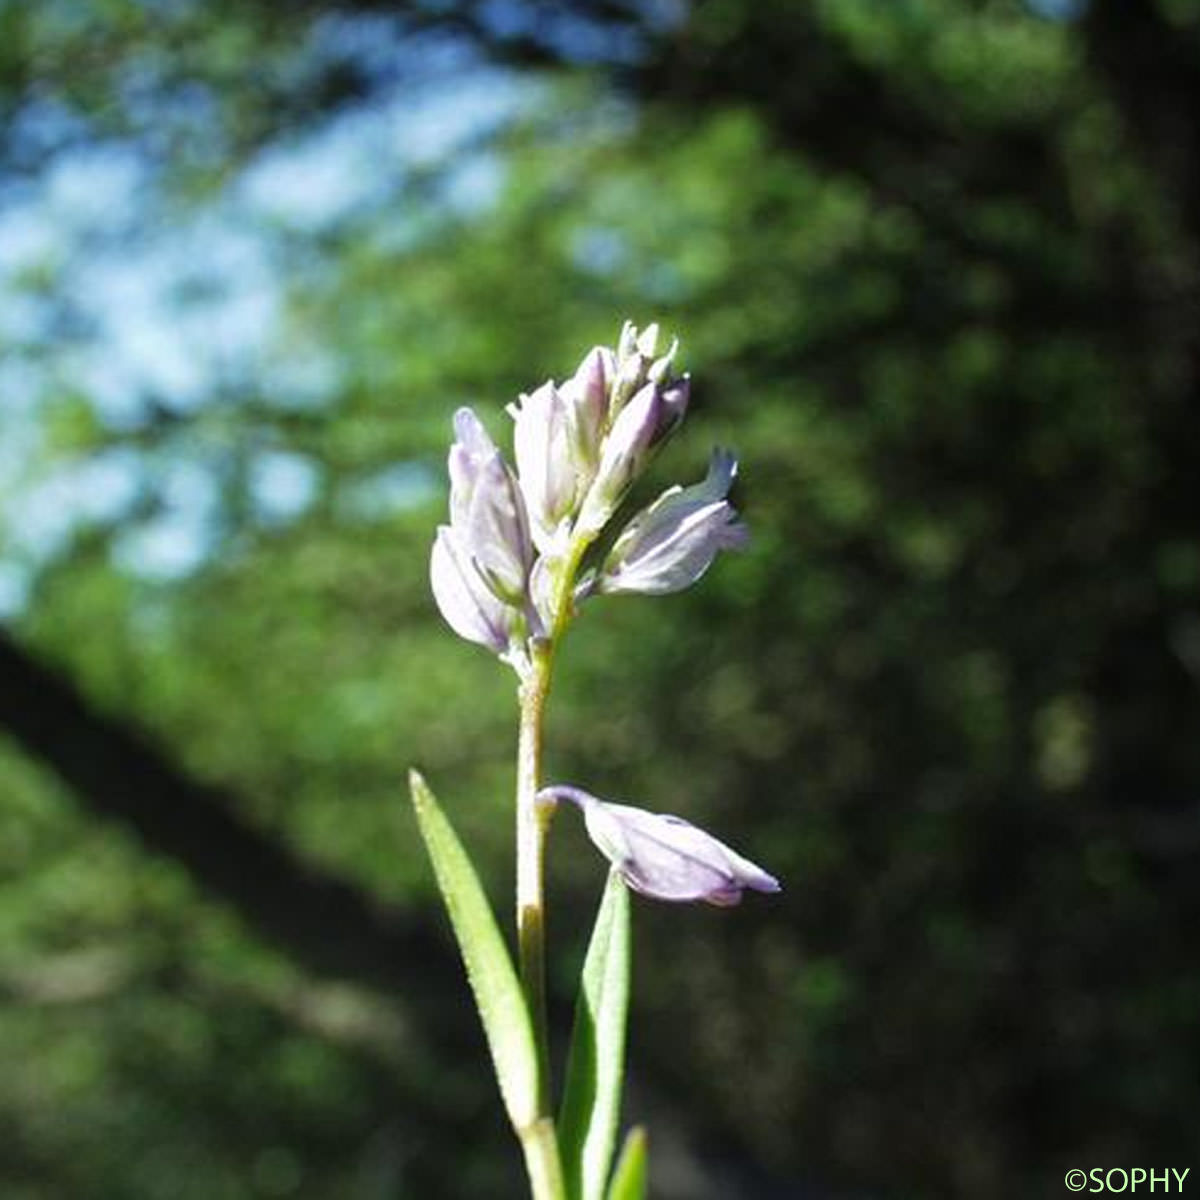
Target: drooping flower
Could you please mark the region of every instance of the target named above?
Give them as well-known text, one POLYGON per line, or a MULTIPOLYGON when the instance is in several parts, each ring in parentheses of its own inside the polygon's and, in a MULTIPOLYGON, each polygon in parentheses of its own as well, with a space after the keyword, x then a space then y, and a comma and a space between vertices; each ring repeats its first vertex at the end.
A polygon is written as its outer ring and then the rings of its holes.
POLYGON ((726 498, 737 472, 737 461, 731 452, 718 449, 713 453, 706 478, 701 483, 684 488, 675 485, 633 518, 618 538, 606 560, 596 587, 600 592, 664 594, 684 589, 702 576, 720 550, 744 547, 750 533, 726 498))
POLYGON ((777 879, 703 830, 678 817, 600 800, 584 790, 564 784, 543 788, 538 797, 545 804, 562 798, 582 810, 589 837, 632 889, 648 897, 673 902, 706 902, 723 907, 738 904, 745 889, 774 894, 782 889, 777 879))

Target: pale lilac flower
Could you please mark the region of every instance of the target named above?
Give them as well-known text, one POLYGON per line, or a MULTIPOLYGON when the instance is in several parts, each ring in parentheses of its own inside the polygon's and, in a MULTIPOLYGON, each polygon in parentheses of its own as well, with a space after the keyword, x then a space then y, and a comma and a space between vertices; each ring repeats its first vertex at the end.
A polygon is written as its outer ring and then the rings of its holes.
POLYGON ((553 543, 560 525, 573 511, 579 484, 575 456, 572 452, 567 400, 551 381, 529 394, 522 394, 518 405, 510 406, 508 410, 514 421, 514 445, 519 483, 529 515, 534 543, 543 554, 553 543))
POLYGON ((463 407, 454 416, 455 439, 449 452, 450 496, 450 524, 439 527, 431 553, 430 574, 432 588, 439 611, 453 630, 467 640, 480 644, 518 665, 524 651, 518 639, 523 630, 541 631, 539 618, 528 602, 528 588, 534 557, 525 505, 516 478, 473 411, 463 407))
POLYGON ((561 799, 574 803, 583 813, 589 837, 633 890, 652 898, 675 902, 703 901, 720 906, 736 905, 746 889, 773 894, 781 890, 778 880, 701 829, 680 818, 601 800, 580 789, 562 784, 541 789, 539 800, 546 803, 561 799))
POLYGON ((737 472, 736 459, 730 452, 718 449, 713 453, 706 479, 686 489, 676 486, 667 490, 649 507, 636 515, 618 538, 607 559, 596 586, 600 592, 664 594, 684 589, 702 576, 720 550, 744 547, 749 533, 726 498, 737 472))
POLYGON ((573 377, 562 385, 560 391, 566 402, 566 414, 570 444, 581 491, 592 481, 598 464, 601 442, 609 417, 610 393, 616 374, 616 359, 611 348, 596 346, 586 355, 573 377))
POLYGON ((513 605, 523 603, 533 556, 527 513, 516 478, 471 408, 460 408, 453 419, 456 437, 449 454, 451 524, 462 546, 499 598, 513 605))
POLYGON ((430 574, 433 593, 440 612, 453 630, 467 640, 483 645, 497 653, 503 654, 509 647, 511 622, 516 612, 496 596, 483 577, 464 546, 460 531, 450 526, 439 526, 431 554, 430 574))

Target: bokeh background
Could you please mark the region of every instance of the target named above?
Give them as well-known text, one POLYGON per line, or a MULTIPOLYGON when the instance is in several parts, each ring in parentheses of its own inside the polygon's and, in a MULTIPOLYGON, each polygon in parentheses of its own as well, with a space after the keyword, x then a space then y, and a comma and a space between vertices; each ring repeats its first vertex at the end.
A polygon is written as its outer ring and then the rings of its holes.
MULTIPOLYGON (((427 589, 427 549, 444 509, 449 416, 465 402, 507 437, 503 406, 633 320, 675 330, 696 380, 694 412, 646 487, 699 478, 712 443, 736 447, 752 544, 681 597, 597 600, 566 645, 550 716, 550 774, 709 826, 784 878, 786 893, 726 913, 640 904, 629 1117, 649 1121, 660 1200, 1060 1195, 1068 1167, 1193 1167, 1200 1100, 1200 526, 1200 7, 1191 0, 360 0, 2 0, 0 35, 0 1191, 7 1200, 450 1200, 521 1195, 520 1166, 484 1069, 482 1043, 405 800, 406 767, 422 766, 507 907, 515 714, 510 673, 442 627, 427 589)), ((554 1021, 560 1038, 604 867, 568 816, 551 845, 554 1021)))

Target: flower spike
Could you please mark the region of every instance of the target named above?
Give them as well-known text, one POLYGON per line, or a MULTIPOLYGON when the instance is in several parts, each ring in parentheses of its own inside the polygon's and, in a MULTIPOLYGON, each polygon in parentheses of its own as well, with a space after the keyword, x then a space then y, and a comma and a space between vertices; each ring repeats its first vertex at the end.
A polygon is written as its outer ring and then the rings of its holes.
POLYGON ((595 593, 664 594, 680 590, 701 577, 721 550, 744 546, 747 531, 726 498, 736 473, 736 459, 727 451, 715 451, 705 481, 688 488, 673 487, 629 522, 603 563, 580 567, 655 454, 684 419, 690 399, 690 376, 673 372, 679 344, 653 324, 640 329, 627 320, 614 347, 594 346, 564 382, 549 380, 511 405, 516 470, 506 460, 473 410, 463 406, 454 415, 454 438, 448 457, 450 483, 449 524, 440 528, 430 557, 431 581, 437 606, 455 632, 494 651, 523 674, 539 644, 563 628, 579 602, 595 593))

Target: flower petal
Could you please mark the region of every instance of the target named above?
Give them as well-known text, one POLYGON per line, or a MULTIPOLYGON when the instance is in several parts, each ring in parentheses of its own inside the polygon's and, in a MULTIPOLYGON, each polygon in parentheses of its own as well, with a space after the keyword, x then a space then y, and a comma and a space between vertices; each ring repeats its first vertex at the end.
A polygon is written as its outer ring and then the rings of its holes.
POLYGON ((611 348, 596 346, 586 355, 575 374, 560 390, 566 402, 566 413, 570 445, 580 485, 580 493, 594 476, 598 463, 601 440, 609 415, 610 390, 616 375, 616 360, 611 348))
POLYGON ((741 548, 747 540, 749 533, 725 498, 736 474, 736 459, 728 451, 715 450, 705 480, 688 488, 671 488, 631 520, 610 551, 599 585, 600 591, 663 594, 684 589, 703 575, 721 549, 741 548))
POLYGON ((617 416, 602 445, 599 467, 583 504, 577 527, 590 533, 599 532, 617 507, 644 464, 649 450, 655 439, 662 415, 661 392, 655 384, 646 384, 633 397, 617 416))
POLYGON ((453 529, 444 525, 439 527, 431 553, 430 573, 432 590, 440 612, 452 629, 465 639, 483 645, 497 653, 506 651, 509 641, 508 633, 513 612, 488 587, 471 560, 453 529))
POLYGON ((450 449, 448 461, 451 484, 450 512, 452 524, 464 525, 471 500, 478 486, 479 476, 484 464, 499 453, 474 411, 467 406, 456 410, 453 420, 455 439, 450 449))
POLYGON ((482 465, 465 519, 460 529, 468 550, 501 598, 516 603, 524 595, 533 553, 524 501, 510 469, 497 452, 482 465))
POLYGON ((518 405, 509 408, 514 420, 514 446, 520 486, 529 514, 535 544, 543 551, 573 507, 578 487, 576 458, 571 449, 566 397, 550 381, 530 394, 523 394, 518 405))
POLYGON ((523 600, 533 556, 528 517, 517 479, 474 412, 464 406, 454 416, 455 440, 447 457, 451 482, 450 519, 460 547, 470 556, 500 599, 518 606, 523 600))

